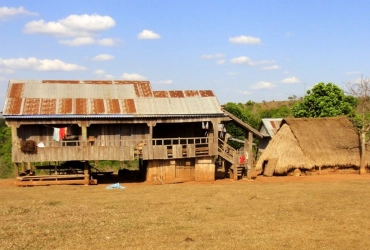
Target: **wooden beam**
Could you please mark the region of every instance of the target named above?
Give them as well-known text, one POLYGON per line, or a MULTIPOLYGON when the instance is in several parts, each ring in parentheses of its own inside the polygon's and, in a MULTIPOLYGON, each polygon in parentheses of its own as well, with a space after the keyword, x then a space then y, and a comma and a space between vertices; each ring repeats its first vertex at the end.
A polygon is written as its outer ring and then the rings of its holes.
POLYGON ((260 138, 263 138, 263 136, 260 132, 249 125, 237 117, 225 110, 222 111, 228 116, 237 124, 247 130, 251 132, 260 138))
POLYGON ((249 143, 248 148, 248 163, 246 167, 247 177, 249 179, 251 179, 251 172, 253 168, 254 161, 253 152, 253 133, 251 132, 249 132, 248 139, 249 143))

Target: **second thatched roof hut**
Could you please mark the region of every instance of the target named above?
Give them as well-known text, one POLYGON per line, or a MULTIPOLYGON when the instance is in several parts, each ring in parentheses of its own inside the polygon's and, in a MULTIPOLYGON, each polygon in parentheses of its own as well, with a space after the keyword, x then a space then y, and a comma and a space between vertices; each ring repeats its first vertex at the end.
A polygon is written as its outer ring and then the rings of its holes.
POLYGON ((283 174, 295 169, 306 170, 310 170, 316 167, 348 167, 359 166, 360 162, 359 139, 356 129, 350 121, 345 117, 334 117, 330 118, 287 118, 283 119, 280 128, 256 163, 256 170, 267 171, 276 174, 283 174))

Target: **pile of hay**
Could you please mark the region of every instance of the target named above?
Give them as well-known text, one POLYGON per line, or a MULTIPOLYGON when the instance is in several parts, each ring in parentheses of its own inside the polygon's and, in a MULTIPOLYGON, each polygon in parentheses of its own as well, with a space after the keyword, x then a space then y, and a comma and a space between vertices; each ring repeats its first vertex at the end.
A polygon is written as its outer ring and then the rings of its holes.
POLYGON ((271 159, 278 159, 274 171, 275 174, 283 174, 295 169, 309 170, 319 166, 324 167, 351 167, 359 165, 360 158, 358 133, 352 123, 345 117, 334 117, 332 118, 288 118, 284 119, 279 130, 267 147, 259 159, 256 165, 256 170, 262 170, 263 166, 271 159))

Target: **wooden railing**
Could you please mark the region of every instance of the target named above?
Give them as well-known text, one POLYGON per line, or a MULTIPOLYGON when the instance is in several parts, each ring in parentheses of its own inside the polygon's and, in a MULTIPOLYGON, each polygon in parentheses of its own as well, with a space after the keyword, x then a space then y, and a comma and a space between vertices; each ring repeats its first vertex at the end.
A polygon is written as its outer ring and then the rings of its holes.
POLYGON ((218 141, 218 152, 221 157, 228 161, 232 164, 234 164, 236 163, 237 151, 232 147, 222 140, 220 138, 218 141))
POLYGON ((145 159, 162 159, 181 158, 203 156, 207 156, 211 154, 210 149, 214 142, 214 138, 204 137, 193 137, 189 138, 162 138, 147 140, 142 140, 139 144, 143 149, 138 148, 142 158, 145 159))
POLYGON ((39 145, 37 154, 26 154, 21 151, 20 141, 13 144, 13 160, 16 162, 29 161, 33 162, 38 161, 56 161, 79 160, 131 160, 135 158, 152 159, 163 159, 180 158, 205 156, 218 154, 216 150, 212 150, 212 146, 216 144, 214 138, 202 137, 191 137, 187 138, 164 138, 133 140, 101 140, 97 139, 91 140, 77 140, 49 141, 35 142, 39 145))

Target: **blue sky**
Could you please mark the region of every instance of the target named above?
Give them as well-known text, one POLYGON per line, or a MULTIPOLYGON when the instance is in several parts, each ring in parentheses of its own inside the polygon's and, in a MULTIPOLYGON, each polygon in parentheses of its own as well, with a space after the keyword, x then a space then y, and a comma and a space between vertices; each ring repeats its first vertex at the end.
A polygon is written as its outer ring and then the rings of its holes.
POLYGON ((370 76, 369 50, 370 40, 370 1, 313 0, 307 1, 262 0, 258 1, 238 0, 182 0, 150 0, 64 1, 43 0, 35 1, 0 0, 0 105, 4 104, 4 99, 9 79, 109 79, 150 80, 153 90, 177 90, 212 89, 221 103, 234 102, 285 100, 291 95, 302 96, 305 90, 320 82, 332 82, 343 88, 345 82, 370 76))

